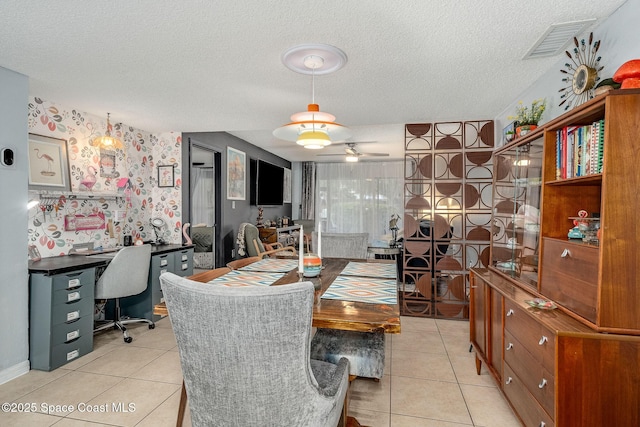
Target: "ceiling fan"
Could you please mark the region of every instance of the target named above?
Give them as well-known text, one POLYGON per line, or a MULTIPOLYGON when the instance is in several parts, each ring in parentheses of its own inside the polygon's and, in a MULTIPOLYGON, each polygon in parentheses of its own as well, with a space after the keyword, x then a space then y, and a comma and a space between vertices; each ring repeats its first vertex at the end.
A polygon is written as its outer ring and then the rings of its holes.
MULTIPOLYGON (((355 147, 357 143, 353 142, 348 142, 343 144, 347 146, 344 148, 345 154, 345 160, 348 162, 357 162, 360 157, 385 157, 390 155, 387 153, 365 153, 357 151, 355 147)), ((317 156, 340 156, 344 154, 322 154, 317 154, 317 156)))

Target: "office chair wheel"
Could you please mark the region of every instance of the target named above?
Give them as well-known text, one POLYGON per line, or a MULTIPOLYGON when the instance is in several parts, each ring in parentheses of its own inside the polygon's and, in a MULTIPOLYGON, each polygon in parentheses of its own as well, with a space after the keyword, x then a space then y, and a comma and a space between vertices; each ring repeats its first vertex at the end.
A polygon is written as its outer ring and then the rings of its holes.
POLYGON ((131 343, 133 339, 131 338, 133 337, 124 337, 124 342, 127 343, 131 343))
POLYGON ((155 329, 155 325, 156 324, 152 323, 148 325, 148 328, 151 329, 155 329))

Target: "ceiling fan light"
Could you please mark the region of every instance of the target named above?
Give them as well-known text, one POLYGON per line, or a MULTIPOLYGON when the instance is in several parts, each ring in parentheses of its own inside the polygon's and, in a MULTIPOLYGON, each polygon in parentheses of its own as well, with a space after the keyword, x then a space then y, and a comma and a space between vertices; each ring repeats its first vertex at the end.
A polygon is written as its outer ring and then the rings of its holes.
POLYGON ((345 158, 346 162, 358 162, 358 156, 356 155, 347 155, 345 158))
POLYGON ((320 149, 331 144, 331 140, 326 132, 317 130, 313 130, 311 131, 304 131, 297 137, 296 143, 306 148, 311 149, 320 149))

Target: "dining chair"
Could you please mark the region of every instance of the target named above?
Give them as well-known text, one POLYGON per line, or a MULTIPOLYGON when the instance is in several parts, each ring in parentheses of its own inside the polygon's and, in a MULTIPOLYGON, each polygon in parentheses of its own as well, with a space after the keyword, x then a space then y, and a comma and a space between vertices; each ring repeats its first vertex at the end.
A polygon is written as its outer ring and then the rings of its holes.
POLYGON ((336 364, 312 360, 309 353, 312 325, 313 296, 314 288, 310 281, 278 286, 252 286, 233 288, 218 286, 206 286, 170 273, 164 273, 160 278, 171 322, 176 338, 193 426, 309 426, 318 427, 335 426, 346 413, 345 400, 348 388, 349 364, 348 359, 342 359, 336 364))
POLYGON ((260 238, 258 229, 254 224, 244 223, 244 229, 245 247, 247 255, 250 257, 256 256, 263 258, 266 256, 271 256, 275 254, 288 254, 296 256, 297 252, 295 248, 291 246, 284 246, 280 243, 263 244, 260 238))
MULTIPOLYGON (((369 233, 328 233, 322 232, 321 237, 321 253, 322 257, 337 258, 362 259, 366 259, 368 253, 369 233)), ((318 253, 318 241, 317 232, 312 232, 312 245, 314 253, 318 253)))
POLYGON ((253 256, 255 257, 241 258, 227 263, 227 267, 231 269, 232 270, 237 270, 243 267, 258 261, 263 258, 257 256, 253 256))
POLYGON ((150 330, 156 326, 152 320, 140 318, 121 318, 120 298, 136 295, 141 293, 147 289, 151 255, 151 245, 146 245, 125 247, 118 251, 98 279, 95 288, 95 299, 115 299, 115 311, 113 319, 94 327, 94 333, 109 329, 117 328, 122 331, 124 342, 129 344, 134 339, 128 335, 128 331, 125 325, 133 323, 147 323, 150 330))

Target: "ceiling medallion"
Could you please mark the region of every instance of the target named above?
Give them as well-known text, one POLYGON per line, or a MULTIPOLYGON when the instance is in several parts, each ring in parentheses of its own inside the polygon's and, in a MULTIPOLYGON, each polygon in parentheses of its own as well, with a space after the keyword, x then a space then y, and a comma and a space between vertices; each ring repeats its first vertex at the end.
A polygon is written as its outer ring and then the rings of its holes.
POLYGON ((335 141, 339 141, 347 138, 352 134, 347 127, 335 122, 335 116, 319 110, 319 105, 315 103, 315 75, 322 75, 331 73, 340 69, 346 64, 347 58, 345 53, 336 47, 325 45, 313 44, 296 46, 287 50, 282 56, 282 61, 286 67, 296 72, 312 76, 312 102, 308 106, 307 111, 296 113, 291 116, 291 122, 274 130, 273 135, 278 138, 289 141, 294 141, 305 148, 312 149, 321 149, 335 141))
POLYGON ((564 106, 565 111, 572 108, 594 97, 594 91, 596 84, 600 79, 598 73, 605 67, 598 65, 601 58, 597 54, 600 44, 600 40, 593 42, 593 33, 590 32, 588 45, 583 38, 579 43, 577 38, 574 36, 574 44, 573 55, 568 51, 564 51, 570 60, 571 58, 571 63, 565 63, 565 69, 560 70, 565 76, 561 81, 567 85, 558 91, 561 93, 559 106, 564 106))

